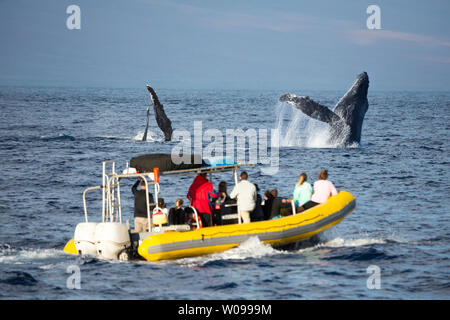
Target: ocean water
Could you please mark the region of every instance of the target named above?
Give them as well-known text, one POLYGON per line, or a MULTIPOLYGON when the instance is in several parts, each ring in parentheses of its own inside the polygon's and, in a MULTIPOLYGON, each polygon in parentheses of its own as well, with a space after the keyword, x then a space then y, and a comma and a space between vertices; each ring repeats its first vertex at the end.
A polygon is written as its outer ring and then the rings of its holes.
MULTIPOLYGON (((142 261, 105 261, 90 257, 79 257, 63 254, 62 249, 73 234, 76 224, 84 220, 82 193, 86 187, 100 184, 102 160, 116 160, 120 170, 131 157, 148 153, 170 152, 180 141, 163 143, 162 134, 151 117, 150 141, 140 141, 145 127, 145 113, 150 101, 145 88, 134 89, 0 88, 0 161, 1 165, 0 186, 0 298, 5 299, 379 299, 450 299, 449 220, 450 176, 449 172, 450 92, 369 92, 369 108, 364 121, 361 145, 344 148, 328 145, 324 125, 277 101, 282 91, 192 91, 156 89, 174 128, 192 133, 195 120, 202 121, 203 129, 280 129, 279 169, 277 175, 263 175, 258 165, 248 169, 251 181, 257 183, 262 190, 277 188, 282 196, 289 197, 301 172, 306 172, 312 182, 322 168, 328 169, 330 180, 340 189, 350 191, 357 199, 356 209, 339 224, 323 233, 318 240, 294 249, 284 250, 272 248, 253 238, 234 249, 213 255, 153 263, 142 261), (73 266, 79 267, 81 279, 79 290, 67 285, 73 266), (379 287, 370 285, 373 267, 379 270, 379 287)), ((170 205, 179 197, 184 197, 194 176, 161 179, 162 195, 170 205)), ((332 108, 345 92, 298 92, 332 108)), ((123 217, 132 221, 133 203, 130 189, 134 181, 122 183, 123 217)), ((99 195, 93 194, 88 197, 88 209, 93 221, 99 218, 99 195)), ((212 177, 215 186, 224 178, 232 188, 231 173, 212 177)))

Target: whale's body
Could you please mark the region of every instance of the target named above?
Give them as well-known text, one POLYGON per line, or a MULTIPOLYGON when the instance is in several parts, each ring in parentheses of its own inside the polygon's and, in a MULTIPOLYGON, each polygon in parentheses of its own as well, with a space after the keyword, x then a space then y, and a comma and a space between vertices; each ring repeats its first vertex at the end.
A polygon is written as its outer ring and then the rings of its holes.
MULTIPOLYGON (((148 85, 146 85, 148 91, 150 95, 154 109, 156 121, 159 128, 163 131, 165 141, 171 141, 173 131, 170 120, 167 116, 164 110, 163 106, 159 101, 158 97, 156 93, 152 87, 148 85)), ((147 108, 147 122, 145 131, 142 140, 145 141, 147 140, 147 135, 149 123, 149 114, 150 116, 149 108, 147 108)))
POLYGON ((299 96, 289 93, 281 96, 279 100, 290 104, 297 108, 310 117, 320 121, 328 123, 330 128, 330 143, 335 144, 337 143, 344 146, 351 145, 355 143, 361 144, 361 134, 364 117, 368 109, 368 103, 367 96, 369 84, 368 74, 364 72, 358 75, 352 86, 340 100, 332 111, 329 108, 318 103, 305 96, 299 96))

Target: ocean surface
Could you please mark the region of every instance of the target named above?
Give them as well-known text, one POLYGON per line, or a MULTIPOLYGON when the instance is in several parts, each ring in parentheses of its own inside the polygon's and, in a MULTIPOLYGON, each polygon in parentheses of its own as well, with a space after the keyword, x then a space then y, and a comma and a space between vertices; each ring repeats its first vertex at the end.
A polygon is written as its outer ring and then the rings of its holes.
MULTIPOLYGON (((321 169, 328 169, 330 179, 338 189, 350 191, 357 199, 356 209, 339 224, 323 233, 317 241, 294 249, 285 250, 275 249, 253 238, 238 247, 219 254, 154 263, 142 261, 105 261, 90 257, 78 257, 64 254, 62 250, 68 240, 72 238, 75 226, 84 219, 82 195, 84 189, 101 183, 101 165, 103 160, 115 160, 120 171, 132 157, 143 154, 171 152, 181 141, 164 143, 152 112, 149 141, 141 141, 145 126, 146 107, 151 103, 145 87, 136 89, 4 88, 0 89, 0 215, 0 299, 385 299, 450 299, 450 153, 450 93, 430 92, 378 92, 369 90, 369 108, 364 121, 361 144, 345 148, 327 145, 325 125, 308 118, 287 105, 278 103, 279 91, 219 91, 156 90, 174 129, 193 133, 194 121, 202 121, 202 130, 216 129, 224 133, 224 150, 226 129, 279 129, 281 133, 278 174, 263 175, 260 166, 249 168, 250 181, 257 183, 262 190, 277 188, 281 196, 290 197, 300 173, 305 171, 312 183, 321 169), (74 289, 68 284, 74 267, 80 270, 80 289, 74 289), (378 270, 379 282, 373 282, 374 270, 378 270)), ((160 191, 170 207, 178 197, 184 198, 194 176, 162 178, 160 191)), ((332 108, 345 92, 337 91, 294 92, 307 96, 332 108)), ((133 220, 132 181, 123 181, 122 188, 124 220, 133 220)), ((91 220, 100 220, 100 193, 88 195, 88 210, 91 220)), ((223 179, 233 186, 232 174, 213 176, 214 187, 223 179)))

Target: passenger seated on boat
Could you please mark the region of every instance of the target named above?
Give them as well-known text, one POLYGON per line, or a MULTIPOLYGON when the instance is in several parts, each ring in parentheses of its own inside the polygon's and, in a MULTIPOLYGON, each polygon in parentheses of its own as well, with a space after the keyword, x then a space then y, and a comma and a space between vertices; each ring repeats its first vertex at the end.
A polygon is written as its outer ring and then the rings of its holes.
POLYGON ((282 217, 281 216, 281 209, 284 208, 289 208, 290 206, 289 201, 288 203, 287 199, 283 199, 278 197, 278 190, 274 188, 271 192, 273 199, 271 209, 270 219, 274 219, 282 217))
MULTIPOLYGON (((197 227, 197 222, 195 218, 195 213, 192 207, 187 207, 184 209, 186 216, 185 224, 188 224, 191 228, 196 227, 197 227)), ((202 221, 200 216, 198 216, 198 223, 200 228, 204 227, 203 226, 202 221)))
POLYGON ((253 222, 256 221, 262 221, 264 218, 264 213, 262 205, 262 199, 260 193, 259 195, 259 190, 260 190, 257 184, 255 184, 256 190, 256 194, 255 209, 251 212, 250 216, 250 220, 253 222))
POLYGON ((231 212, 231 208, 225 206, 230 203, 230 198, 227 193, 227 184, 225 181, 221 181, 218 186, 218 191, 219 197, 214 200, 213 202, 212 215, 213 225, 221 225, 223 224, 222 217, 224 215, 230 214, 231 212))
POLYGON ((218 198, 219 194, 214 191, 212 184, 206 177, 207 173, 201 173, 197 175, 189 189, 187 196, 190 201, 191 205, 195 208, 202 221, 204 227, 212 226, 212 198, 218 198))
MULTIPOLYGON (((146 187, 145 182, 139 177, 135 184, 134 184, 132 188, 132 192, 134 196, 134 230, 137 232, 146 232, 148 228, 147 208, 146 195, 146 187), (140 190, 137 189, 140 183, 140 190)), ((148 191, 149 199, 149 203, 153 204, 154 200, 152 194, 148 191)), ((149 210, 152 210, 151 206, 149 210)))
MULTIPOLYGON (((302 172, 297 183, 295 186, 293 193, 293 198, 288 200, 290 202, 294 201, 294 204, 296 209, 296 213, 302 212, 304 210, 302 206, 306 203, 311 200, 311 198, 313 190, 309 182, 307 182, 307 177, 306 173, 302 172)), ((287 209, 290 213, 292 211, 292 207, 291 207, 287 209)))
POLYGON ((166 204, 164 200, 164 198, 158 198, 158 206, 164 214, 166 217, 167 218, 168 218, 169 212, 167 208, 166 204))
POLYGON ((269 220, 271 215, 271 213, 272 203, 274 198, 270 190, 266 190, 264 194, 264 204, 262 205, 264 214, 264 220, 269 220))
POLYGON ((314 191, 312 195, 311 200, 307 202, 302 206, 303 210, 309 209, 319 204, 325 203, 331 195, 332 196, 337 195, 338 193, 335 187, 331 181, 327 180, 328 174, 327 170, 323 170, 319 173, 318 178, 319 180, 314 183, 314 191))
POLYGON ((183 201, 181 198, 177 199, 175 203, 175 207, 170 209, 169 212, 169 216, 168 221, 169 219, 169 225, 182 225, 186 223, 186 213, 182 206, 183 205, 183 201))

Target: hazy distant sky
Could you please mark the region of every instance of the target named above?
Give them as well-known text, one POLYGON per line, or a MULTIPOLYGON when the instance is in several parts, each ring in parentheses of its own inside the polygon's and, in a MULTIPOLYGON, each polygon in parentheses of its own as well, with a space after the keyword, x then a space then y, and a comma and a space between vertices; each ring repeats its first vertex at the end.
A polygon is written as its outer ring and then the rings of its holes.
POLYGON ((356 0, 334 1, 262 1, 222 1, 92 0, 73 1, 59 0, 0 0, 0 85, 15 86, 63 86, 142 87, 148 82, 156 88, 181 89, 284 89, 288 90, 315 89, 348 89, 358 72, 367 71, 371 81, 371 90, 450 90, 450 0, 414 1, 372 1, 356 0), (73 3, 81 8, 81 30, 68 30, 66 8, 73 3), (377 4, 381 10, 381 30, 369 30, 366 25, 368 5, 377 4))

